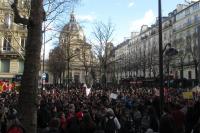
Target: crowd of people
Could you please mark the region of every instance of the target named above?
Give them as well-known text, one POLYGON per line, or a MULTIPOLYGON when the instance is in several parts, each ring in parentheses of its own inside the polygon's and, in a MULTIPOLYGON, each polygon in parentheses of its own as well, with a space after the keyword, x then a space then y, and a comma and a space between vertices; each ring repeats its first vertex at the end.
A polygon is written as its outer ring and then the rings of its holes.
MULTIPOLYGON (((108 88, 92 88, 89 94, 86 94, 86 88, 82 87, 78 88, 71 88, 69 89, 52 86, 44 90, 38 95, 39 104, 38 108, 37 119, 38 133, 157 133, 200 133, 200 101, 198 93, 194 99, 184 99, 182 95, 182 89, 171 89, 165 97, 165 103, 162 113, 160 110, 160 100, 156 93, 155 89, 149 88, 108 88), (111 97, 111 94, 115 94, 116 97, 111 97)), ((18 94, 15 90, 10 92, 0 94, 1 98, 0 101, 0 133, 29 133, 25 131, 18 115, 17 102, 18 94)))

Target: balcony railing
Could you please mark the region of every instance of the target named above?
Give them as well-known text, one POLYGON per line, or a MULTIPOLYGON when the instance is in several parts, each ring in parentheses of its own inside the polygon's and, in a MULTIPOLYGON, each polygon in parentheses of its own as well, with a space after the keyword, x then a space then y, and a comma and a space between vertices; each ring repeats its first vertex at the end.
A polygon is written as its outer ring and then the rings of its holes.
POLYGON ((198 17, 193 20, 186 22, 182 25, 181 25, 178 27, 173 29, 173 32, 175 32, 188 27, 192 25, 192 24, 196 24, 200 23, 200 17, 198 17))
POLYGON ((141 40, 147 39, 149 37, 146 35, 142 37, 141 36, 141 40))

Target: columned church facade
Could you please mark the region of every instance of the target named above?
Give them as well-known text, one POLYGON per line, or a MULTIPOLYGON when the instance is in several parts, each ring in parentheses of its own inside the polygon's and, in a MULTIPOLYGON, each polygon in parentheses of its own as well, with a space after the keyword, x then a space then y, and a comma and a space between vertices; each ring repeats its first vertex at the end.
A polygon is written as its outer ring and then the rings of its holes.
POLYGON ((87 81, 91 81, 90 70, 91 72, 91 66, 93 62, 94 57, 92 54, 91 49, 91 45, 86 42, 86 39, 82 28, 76 20, 74 13, 73 11, 70 15, 70 19, 68 23, 64 26, 60 34, 59 42, 59 46, 65 51, 66 63, 66 69, 65 76, 67 81, 68 76, 71 83, 72 82, 78 83, 76 82, 82 83, 86 83, 86 79, 87 81), (69 73, 69 77, 68 75, 69 73))

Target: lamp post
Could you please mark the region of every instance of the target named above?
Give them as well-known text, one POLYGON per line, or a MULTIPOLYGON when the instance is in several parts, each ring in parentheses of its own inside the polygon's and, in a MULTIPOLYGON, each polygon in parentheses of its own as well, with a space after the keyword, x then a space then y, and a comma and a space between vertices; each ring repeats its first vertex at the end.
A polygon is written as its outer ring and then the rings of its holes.
POLYGON ((184 50, 180 50, 179 53, 180 63, 181 71, 180 75, 181 81, 181 87, 183 87, 183 83, 184 71, 184 57, 185 53, 184 55, 184 50))
POLYGON ((167 43, 164 48, 163 50, 163 54, 165 52, 166 57, 167 55, 167 74, 168 78, 167 79, 167 83, 168 85, 167 84, 168 88, 170 83, 169 82, 169 71, 170 61, 170 57, 177 55, 179 52, 176 50, 178 49, 176 49, 172 47, 171 48, 171 43, 167 43), (167 48, 166 50, 167 46, 169 46, 168 50, 167 48))
MULTIPOLYGON (((42 66, 42 74, 44 74, 44 68, 45 54, 45 20, 44 22, 44 26, 43 29, 44 27, 43 31, 44 29, 43 33, 44 31, 43 38, 43 53, 42 66)), ((44 81, 43 77, 41 77, 42 81, 42 90, 44 86, 44 81)))
MULTIPOLYGON (((168 44, 165 47, 163 51, 162 38, 162 13, 161 0, 158 0, 158 14, 159 30, 159 68, 160 84, 160 116, 162 115, 164 104, 164 95, 163 80, 163 52, 165 51, 168 44)), ((171 48, 167 51, 170 51, 174 48, 171 48)))
MULTIPOLYGON (((198 53, 198 56, 197 54, 198 59, 197 62, 200 62, 200 51, 199 53, 200 47, 200 36, 199 38, 200 34, 200 26, 198 26, 197 29, 198 43, 197 42, 198 46, 198 51, 197 49, 198 53)), ((198 86, 200 86, 200 63, 198 63, 198 86)))
POLYGON ((158 0, 158 14, 159 30, 159 67, 160 83, 160 116, 162 115, 164 103, 164 96, 163 81, 163 54, 162 39, 162 14, 161 9, 162 11, 161 4, 161 0, 158 0))

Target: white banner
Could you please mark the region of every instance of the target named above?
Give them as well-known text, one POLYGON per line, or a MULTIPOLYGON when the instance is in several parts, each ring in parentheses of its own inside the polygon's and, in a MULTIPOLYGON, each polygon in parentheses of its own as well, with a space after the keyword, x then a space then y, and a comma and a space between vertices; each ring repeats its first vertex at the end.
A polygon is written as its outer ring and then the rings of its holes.
POLYGON ((117 99, 118 95, 114 93, 111 93, 110 96, 111 99, 117 99))
POLYGON ((87 97, 90 93, 91 92, 91 88, 86 88, 86 95, 87 97))

